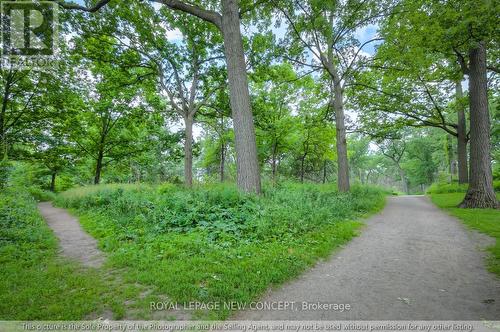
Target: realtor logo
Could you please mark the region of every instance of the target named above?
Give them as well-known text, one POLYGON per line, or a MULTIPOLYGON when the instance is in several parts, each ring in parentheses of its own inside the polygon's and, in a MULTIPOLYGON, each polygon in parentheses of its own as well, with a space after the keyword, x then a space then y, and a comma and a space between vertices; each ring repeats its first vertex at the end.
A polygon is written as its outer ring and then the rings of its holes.
POLYGON ((51 1, 0 1, 1 27, 2 55, 9 57, 17 56, 28 57, 36 57, 51 56, 55 55, 57 48, 57 33, 58 19, 57 4, 51 1))

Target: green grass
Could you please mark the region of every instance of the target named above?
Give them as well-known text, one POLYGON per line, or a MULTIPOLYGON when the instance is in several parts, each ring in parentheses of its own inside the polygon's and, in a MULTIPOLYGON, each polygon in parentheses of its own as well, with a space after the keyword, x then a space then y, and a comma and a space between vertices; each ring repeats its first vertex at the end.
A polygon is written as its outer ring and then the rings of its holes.
POLYGON ((64 259, 58 253, 58 242, 38 212, 35 200, 31 194, 31 188, 13 187, 3 189, 0 195, 0 320, 75 320, 99 317, 105 311, 113 312, 113 318, 122 318, 126 310, 125 301, 137 298, 142 289, 138 286, 122 282, 119 277, 119 272, 105 268, 100 270, 82 268, 77 264, 64 259))
MULTIPOLYGON (((468 227, 490 236, 496 239, 496 244, 487 248, 490 253, 490 256, 488 260, 488 270, 500 277, 500 210, 490 209, 462 209, 457 207, 458 205, 463 199, 465 195, 464 193, 452 193, 440 194, 434 193, 430 195, 432 201, 439 207, 444 209, 448 212, 462 221, 468 227)), ((496 196, 500 198, 500 193, 496 196)))
MULTIPOLYGON (((350 194, 340 194, 331 186, 286 184, 278 188, 267 188, 263 196, 241 195, 233 186, 206 186, 188 190, 170 185, 157 187, 141 186, 102 186, 71 190, 60 196, 57 202, 80 216, 83 227, 99 241, 100 248, 108 254, 110 267, 127 270, 123 275, 127 282, 136 282, 153 287, 161 294, 168 296, 169 301, 181 303, 190 301, 227 303, 232 302, 248 302, 256 299, 272 285, 278 285, 298 275, 317 261, 330 255, 334 250, 354 237, 362 224, 355 220, 381 209, 385 201, 383 193, 377 189, 356 187, 350 194)), ((219 310, 196 312, 193 318, 216 319, 226 319, 231 312, 222 306, 219 310)), ((148 313, 144 313, 144 318, 148 318, 148 313)))
MULTIPOLYGON (((335 250, 355 236, 362 225, 358 220, 382 208, 385 200, 382 191, 373 188, 355 187, 350 194, 340 194, 331 186, 290 184, 274 188, 267 188, 262 196, 242 195, 232 186, 204 186, 189 190, 169 184, 158 186, 136 185, 109 185, 78 188, 57 196, 57 204, 68 208, 79 217, 84 228, 99 241, 100 248, 107 253, 108 259, 104 267, 98 269, 85 269, 77 264, 64 259, 58 254, 58 242, 39 214, 34 197, 43 198, 30 187, 7 187, 0 195, 0 320, 72 320, 96 318, 110 312, 114 319, 172 319, 175 315, 169 312, 151 312, 150 302, 167 301, 180 303, 190 301, 209 302, 246 302, 257 299, 268 287, 278 285, 298 275, 320 259, 328 256, 335 250)), ((192 319, 225 319, 232 313, 224 307, 218 310, 192 312, 192 319)))
POLYGON ((39 215, 33 198, 23 191, 9 189, 2 192, 0 199, 0 299, 0 319, 14 319, 18 320, 33 319, 79 319, 91 312, 99 310, 100 305, 99 296, 95 293, 101 290, 101 283, 91 272, 87 273, 79 271, 76 266, 57 258, 57 241, 39 215))

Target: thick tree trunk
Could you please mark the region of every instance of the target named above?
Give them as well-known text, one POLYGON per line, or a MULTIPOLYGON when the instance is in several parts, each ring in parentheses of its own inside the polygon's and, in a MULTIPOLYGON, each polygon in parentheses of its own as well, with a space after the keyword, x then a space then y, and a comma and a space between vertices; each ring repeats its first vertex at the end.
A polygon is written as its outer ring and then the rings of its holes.
POLYGON ((188 116, 184 117, 185 129, 184 153, 184 169, 185 185, 188 187, 192 187, 193 177, 192 173, 193 157, 192 144, 193 146, 193 135, 192 131, 193 127, 193 122, 194 122, 192 117, 188 115, 188 116))
POLYGON ((456 82, 456 95, 458 108, 457 113, 458 118, 457 127, 457 149, 458 169, 458 173, 459 183, 462 184, 468 183, 468 173, 467 150, 467 131, 465 111, 464 107, 459 100, 463 97, 463 94, 461 82, 456 82))
POLYGON ((57 173, 56 172, 52 172, 51 177, 50 191, 55 192, 55 188, 56 180, 57 173))
POLYGON ((100 183, 101 174, 103 165, 103 159, 104 155, 102 149, 101 149, 98 154, 98 157, 96 161, 95 175, 94 180, 94 184, 96 185, 100 183))
POLYGON ((340 82, 334 82, 334 90, 335 94, 334 103, 336 127, 336 143, 337 151, 338 173, 337 185, 340 192, 347 192, 350 190, 349 175, 347 151, 345 120, 342 88, 340 82))
POLYGON ((496 198, 493 188, 493 182, 490 157, 490 123, 488 106, 487 85, 486 52, 485 44, 481 42, 477 46, 469 50, 469 83, 470 105, 470 167, 469 188, 463 201, 459 206, 465 208, 499 208, 499 203, 496 198))
POLYGON ((224 47, 227 66, 230 95, 230 101, 234 125, 236 158, 237 170, 237 179, 238 187, 246 192, 260 193, 261 189, 259 164, 258 161, 255 132, 251 107, 243 46, 240 28, 239 8, 237 0, 222 0, 222 30, 224 42, 224 47))

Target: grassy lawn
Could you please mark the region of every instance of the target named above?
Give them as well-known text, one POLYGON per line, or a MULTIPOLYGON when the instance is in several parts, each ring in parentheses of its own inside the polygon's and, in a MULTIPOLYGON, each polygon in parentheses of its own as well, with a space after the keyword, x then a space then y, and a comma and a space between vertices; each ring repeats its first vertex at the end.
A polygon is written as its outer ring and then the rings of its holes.
POLYGON ((223 306, 223 302, 246 302, 255 300, 268 288, 295 277, 320 259, 326 257, 355 236, 362 225, 358 220, 384 207, 385 194, 378 189, 359 187, 348 194, 340 194, 331 186, 286 184, 278 188, 268 188, 262 196, 242 195, 232 186, 207 186, 189 190, 174 186, 114 185, 93 186, 71 190, 58 196, 56 202, 79 216, 84 229, 98 239, 100 248, 107 253, 108 261, 102 269, 85 269, 60 257, 56 239, 39 214, 29 189, 9 188, 0 194, 0 320, 70 320, 98 318, 104 314, 115 319, 175 319, 172 313, 151 312, 150 301, 177 303, 196 301, 204 303, 220 302, 221 309, 189 311, 192 319, 225 319, 232 312, 223 306))
MULTIPOLYGON (((454 193, 431 193, 430 196, 432 201, 439 207, 444 209, 452 215, 463 221, 464 224, 473 229, 490 236, 496 239, 496 244, 488 248, 487 249, 491 254, 488 260, 488 270, 500 276, 500 210, 488 209, 461 209, 457 207, 464 197, 465 193, 456 192, 454 193)), ((500 198, 500 193, 496 196, 500 198)))
POLYGON ((100 271, 80 269, 78 265, 63 259, 58 255, 57 240, 40 216, 36 207, 36 202, 27 191, 11 188, 2 190, 0 199, 0 320, 58 320, 81 319, 96 316, 108 306, 118 315, 124 312, 123 303, 137 292, 123 284, 117 285, 100 271))
MULTIPOLYGON (((241 194, 232 186, 207 186, 188 190, 170 185, 160 187, 117 185, 82 188, 69 191, 59 196, 56 204, 70 209, 79 216, 84 229, 98 239, 100 248, 108 254, 108 268, 127 271, 121 275, 125 282, 142 284, 153 288, 156 293, 168 296, 162 300, 181 304, 190 301, 198 301, 202 303, 219 303, 221 307, 209 311, 201 310, 193 312, 193 318, 216 319, 226 319, 231 312, 222 303, 245 302, 255 300, 272 285, 278 285, 298 275, 321 258, 329 256, 334 249, 344 244, 356 235, 362 224, 355 220, 381 209, 385 201, 384 195, 379 189, 356 187, 351 194, 340 194, 331 186, 289 184, 278 188, 268 188, 262 197, 241 194)), ((150 318, 152 313, 143 309, 138 318, 150 318)))

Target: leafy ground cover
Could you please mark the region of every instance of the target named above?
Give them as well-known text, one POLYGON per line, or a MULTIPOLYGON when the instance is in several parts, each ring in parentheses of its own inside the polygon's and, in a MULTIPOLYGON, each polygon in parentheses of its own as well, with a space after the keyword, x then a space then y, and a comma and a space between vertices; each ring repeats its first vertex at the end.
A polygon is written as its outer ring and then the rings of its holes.
MULTIPOLYGON (((57 205, 71 209, 79 217, 84 228, 99 241, 100 248, 108 254, 108 265, 112 268, 127 270, 122 276, 126 282, 153 286, 158 293, 167 295, 169 303, 184 303, 194 301, 205 303, 219 303, 219 309, 195 311, 193 318, 225 319, 232 312, 223 303, 247 302, 255 299, 271 285, 277 285, 297 275, 319 259, 328 256, 331 252, 354 237, 362 224, 356 219, 381 209, 384 204, 384 193, 377 189, 364 187, 357 187, 347 194, 338 193, 333 186, 286 184, 275 188, 267 188, 262 196, 242 195, 233 186, 206 186, 189 190, 171 185, 165 185, 157 187, 128 185, 117 185, 90 187, 71 190, 57 197, 57 205)), ((147 318, 150 313, 144 312, 142 318, 147 318)))
MULTIPOLYGON (((435 187, 435 190, 429 193, 433 203, 459 219, 468 227, 495 238, 496 244, 487 248, 490 255, 488 261, 488 269, 500 277, 500 210, 490 209, 462 209, 457 207, 465 196, 466 186, 459 186, 458 185, 444 188, 435 187)), ((497 198, 500 198, 500 194, 497 192, 497 198)))

